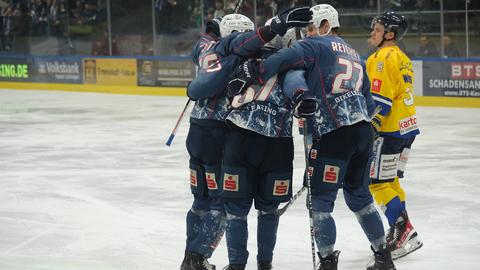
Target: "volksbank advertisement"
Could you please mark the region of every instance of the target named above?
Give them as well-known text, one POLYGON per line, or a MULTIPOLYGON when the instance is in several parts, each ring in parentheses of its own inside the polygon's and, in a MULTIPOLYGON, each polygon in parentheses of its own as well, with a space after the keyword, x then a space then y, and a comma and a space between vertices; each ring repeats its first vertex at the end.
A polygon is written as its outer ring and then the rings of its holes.
POLYGON ((31 71, 31 60, 28 58, 2 58, 0 62, 0 81, 24 82, 28 82, 32 80, 33 75, 31 71))
POLYGON ((440 61, 423 61, 423 96, 437 96, 460 97, 480 97, 480 62, 440 61))
POLYGON ((62 83, 82 84, 83 82, 82 62, 80 58, 77 59, 73 58, 62 58, 57 57, 53 58, 34 58, 34 64, 35 76, 34 81, 39 82, 62 83))

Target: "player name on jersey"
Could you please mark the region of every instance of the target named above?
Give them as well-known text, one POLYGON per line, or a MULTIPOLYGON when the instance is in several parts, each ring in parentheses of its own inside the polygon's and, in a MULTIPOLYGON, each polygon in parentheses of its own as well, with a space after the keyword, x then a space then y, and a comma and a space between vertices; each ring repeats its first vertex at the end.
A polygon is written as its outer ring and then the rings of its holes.
POLYGON ((356 51, 352 48, 342 43, 332 41, 331 44, 333 52, 334 51, 345 53, 357 59, 358 60, 360 60, 360 57, 356 51))

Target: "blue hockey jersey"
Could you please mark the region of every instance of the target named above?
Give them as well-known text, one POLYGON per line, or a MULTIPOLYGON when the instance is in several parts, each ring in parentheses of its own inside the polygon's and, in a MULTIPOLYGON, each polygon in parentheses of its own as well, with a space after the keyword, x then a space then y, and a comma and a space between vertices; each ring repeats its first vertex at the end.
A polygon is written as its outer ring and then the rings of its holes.
POLYGON ((365 70, 365 62, 354 49, 339 37, 335 36, 328 36, 324 37, 309 37, 296 43, 290 48, 281 50, 269 57, 260 64, 260 76, 264 81, 269 79, 277 73, 291 69, 305 69, 305 82, 294 86, 285 87, 314 91, 317 98, 318 106, 314 123, 314 136, 317 137, 344 126, 352 125, 363 120, 369 121, 375 109, 375 104, 370 92, 370 83, 365 70))
POLYGON ((233 33, 228 36, 217 41, 206 35, 201 38, 195 45, 192 51, 192 60, 199 68, 197 76, 189 85, 187 89, 189 97, 197 100, 191 114, 191 119, 206 119, 224 121, 227 114, 229 101, 226 95, 225 90, 231 74, 244 58, 253 56, 258 53, 260 49, 265 43, 258 31, 243 33, 237 32, 233 33))
MULTIPOLYGON (((283 76, 274 75, 262 85, 259 84, 250 86, 243 95, 239 95, 234 98, 232 102, 233 109, 227 117, 227 120, 241 128, 250 130, 259 134, 270 137, 292 137, 293 110, 290 97, 284 92, 282 86, 283 76)), ((298 76, 292 75, 289 78, 291 84, 294 84, 295 80, 299 81, 298 76)), ((266 49, 261 51, 264 56, 270 55, 274 51, 266 49)), ((304 78, 302 73, 301 76, 300 80, 304 78)))

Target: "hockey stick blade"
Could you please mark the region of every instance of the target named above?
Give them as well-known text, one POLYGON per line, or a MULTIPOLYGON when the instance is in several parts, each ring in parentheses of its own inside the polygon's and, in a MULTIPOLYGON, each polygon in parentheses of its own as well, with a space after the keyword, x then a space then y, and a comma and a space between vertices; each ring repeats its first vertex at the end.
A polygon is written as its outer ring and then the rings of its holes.
POLYGON ((191 100, 192 99, 188 99, 188 100, 177 121, 175 126, 172 131, 172 132, 166 142, 166 145, 169 146, 170 146, 175 136, 177 129, 183 118, 186 111, 190 104, 191 100))

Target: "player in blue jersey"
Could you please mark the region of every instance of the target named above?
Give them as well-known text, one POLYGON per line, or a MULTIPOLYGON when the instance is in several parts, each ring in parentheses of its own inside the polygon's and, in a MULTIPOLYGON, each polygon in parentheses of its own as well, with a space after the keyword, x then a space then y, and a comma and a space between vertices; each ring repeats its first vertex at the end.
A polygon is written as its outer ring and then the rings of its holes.
MULTIPOLYGON (((225 226, 225 214, 222 202, 218 197, 214 189, 216 185, 214 181, 220 172, 221 155, 223 150, 223 145, 210 144, 210 140, 217 140, 221 142, 225 139, 226 128, 220 124, 207 130, 200 127, 195 124, 191 124, 187 138, 187 149, 190 155, 190 185, 194 198, 192 206, 188 212, 186 218, 186 233, 187 237, 186 244, 185 255, 181 265, 181 270, 209 269, 215 269, 215 266, 210 264, 207 259, 211 256, 218 243, 224 234, 225 226), (201 148, 202 144, 197 142, 203 137, 207 137, 211 138, 207 142, 210 147, 208 151, 204 153, 204 149, 201 148), (208 187, 212 188, 211 192, 208 187)), ((222 18, 217 18, 206 23, 206 33, 200 37, 199 41, 194 46, 192 52, 192 60, 198 66, 198 59, 201 54, 209 50, 220 38, 220 32, 219 25, 222 18)))
MULTIPOLYGON (((290 48, 281 50, 260 63, 250 61, 240 67, 237 75, 238 79, 248 85, 256 81, 266 81, 276 73, 294 68, 305 70, 306 83, 298 85, 294 99, 297 103, 297 107, 301 108, 306 104, 310 107, 312 91, 315 96, 318 107, 314 113, 313 134, 314 141, 308 157, 309 166, 308 171, 311 181, 312 202, 315 237, 321 264, 319 269, 324 270, 337 269, 339 251, 335 251, 334 246, 336 239, 336 225, 331 215, 339 188, 342 188, 347 205, 355 214, 370 243, 375 256, 374 264, 368 266, 367 270, 395 269, 390 253, 386 248, 383 224, 380 216, 373 203, 372 196, 368 189, 370 164, 373 157, 372 149, 374 133, 369 114, 373 114, 375 106, 369 90, 370 84, 365 72, 365 64, 357 52, 337 35, 339 24, 337 11, 329 5, 318 5, 313 8, 313 23, 320 36, 307 37, 290 48)), ((299 116, 309 116, 301 112, 299 116)), ((244 91, 244 87, 238 91, 244 91)))
POLYGON ((192 51, 192 59, 199 68, 198 77, 191 82, 187 90, 187 94, 191 99, 196 100, 190 119, 190 127, 186 143, 190 158, 190 180, 194 201, 191 209, 187 215, 187 244, 185 258, 182 264, 183 270, 210 270, 216 268, 207 261, 223 234, 225 226, 225 216, 222 199, 217 196, 222 185, 220 174, 223 150, 227 129, 224 120, 229 110, 229 100, 224 90, 228 82, 228 77, 241 60, 255 55, 263 45, 278 34, 284 34, 290 26, 305 25, 311 19, 311 14, 308 8, 298 8, 289 10, 280 14, 277 22, 268 27, 262 27, 254 31, 253 22, 245 16, 238 14, 229 14, 222 18, 219 25, 220 38, 218 41, 205 36, 201 38, 192 51))
MULTIPOLYGON (((293 159, 294 155, 292 134, 293 108, 291 100, 285 95, 281 86, 283 75, 275 75, 264 84, 257 84, 250 87, 241 95, 233 97, 232 105, 233 109, 228 115, 226 119, 230 129, 225 144, 223 164, 223 187, 222 196, 225 201, 225 208, 227 215, 227 223, 226 236, 229 258, 229 266, 225 269, 234 270, 244 270, 249 256, 247 248, 248 236, 247 218, 253 204, 258 211, 257 220, 257 254, 256 258, 258 270, 272 270, 273 251, 275 247, 279 222, 278 207, 281 202, 285 202, 290 199, 292 191, 293 159)), ((262 49, 261 58, 268 56, 280 48, 292 43, 295 39, 295 29, 290 29, 281 39, 278 35, 262 49)))

